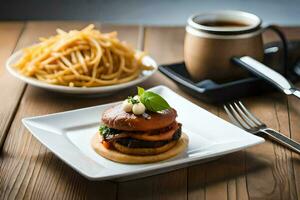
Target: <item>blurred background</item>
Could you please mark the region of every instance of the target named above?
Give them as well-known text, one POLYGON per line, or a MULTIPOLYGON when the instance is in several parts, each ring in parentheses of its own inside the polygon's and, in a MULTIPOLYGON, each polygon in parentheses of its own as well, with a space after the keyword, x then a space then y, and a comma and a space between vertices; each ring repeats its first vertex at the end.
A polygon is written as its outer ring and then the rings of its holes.
POLYGON ((258 15, 263 19, 265 24, 275 23, 280 25, 293 26, 300 25, 300 0, 253 0, 249 1, 243 0, 179 0, 109 0, 28 0, 24 1, 18 0, 2 0, 0 8, 0 20, 89 20, 94 20, 111 23, 122 24, 138 24, 153 25, 176 26, 184 25, 187 19, 192 13, 196 13, 204 11, 223 9, 236 9, 251 12, 258 15))

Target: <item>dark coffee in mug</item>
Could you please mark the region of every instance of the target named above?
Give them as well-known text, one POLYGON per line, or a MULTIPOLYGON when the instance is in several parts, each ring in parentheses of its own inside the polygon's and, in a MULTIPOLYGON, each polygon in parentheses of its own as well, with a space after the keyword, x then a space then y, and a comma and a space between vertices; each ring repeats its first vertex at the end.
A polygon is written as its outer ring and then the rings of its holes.
POLYGON ((237 21, 231 21, 220 20, 216 21, 205 21, 198 23, 204 26, 217 27, 244 27, 250 25, 248 24, 237 21))

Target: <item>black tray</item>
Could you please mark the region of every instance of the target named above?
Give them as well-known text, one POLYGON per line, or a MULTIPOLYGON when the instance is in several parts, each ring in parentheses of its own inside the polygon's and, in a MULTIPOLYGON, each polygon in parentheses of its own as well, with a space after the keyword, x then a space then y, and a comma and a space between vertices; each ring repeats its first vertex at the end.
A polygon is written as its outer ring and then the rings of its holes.
MULTIPOLYGON (((242 97, 260 94, 263 92, 270 91, 274 90, 274 87, 270 85, 262 79, 255 77, 250 74, 249 73, 249 77, 220 84, 208 79, 198 82, 193 82, 190 77, 186 69, 184 62, 179 63, 164 65, 159 65, 159 71, 171 79, 181 87, 182 89, 196 97, 207 102, 216 103, 225 102, 242 97)), ((298 62, 300 57, 300 41, 290 41, 288 45, 289 55, 289 62, 286 70, 283 68, 282 59, 282 55, 280 43, 272 43, 265 45, 265 57, 264 62, 267 66, 271 66, 277 71, 282 74, 287 70, 287 74, 286 76, 290 81, 294 82, 298 80, 299 76, 298 72, 300 67, 300 62, 298 62)))

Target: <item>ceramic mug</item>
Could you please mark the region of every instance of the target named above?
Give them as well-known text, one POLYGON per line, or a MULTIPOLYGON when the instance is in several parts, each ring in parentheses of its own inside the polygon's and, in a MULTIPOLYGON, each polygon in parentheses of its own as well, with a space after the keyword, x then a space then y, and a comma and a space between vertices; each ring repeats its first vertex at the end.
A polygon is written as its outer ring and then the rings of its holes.
POLYGON ((232 64, 231 59, 234 56, 250 56, 259 61, 263 61, 264 52, 262 36, 263 31, 267 28, 260 27, 262 22, 260 18, 253 14, 241 11, 235 11, 226 10, 222 11, 217 11, 199 14, 191 16, 188 20, 186 28, 186 32, 184 46, 184 57, 186 66, 189 73, 194 80, 197 81, 205 79, 212 79, 216 81, 223 81, 232 79, 243 76, 244 71, 232 64))

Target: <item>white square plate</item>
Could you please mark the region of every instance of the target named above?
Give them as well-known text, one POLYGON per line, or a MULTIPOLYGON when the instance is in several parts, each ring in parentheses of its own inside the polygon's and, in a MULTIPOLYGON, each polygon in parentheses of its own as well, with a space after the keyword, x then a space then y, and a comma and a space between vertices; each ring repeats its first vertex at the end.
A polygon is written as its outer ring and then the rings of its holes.
POLYGON ((116 103, 108 104, 65 112, 23 119, 24 124, 35 137, 61 159, 85 177, 92 180, 97 180, 114 179, 123 177, 132 177, 136 178, 142 176, 152 175, 188 166, 195 162, 199 162, 210 159, 214 157, 226 154, 246 148, 250 146, 264 142, 264 139, 251 134, 225 121, 194 104, 177 94, 165 86, 159 86, 151 89, 165 98, 169 103, 173 107, 177 110, 178 114, 177 120, 183 124, 182 130, 189 136, 190 141, 186 151, 171 159, 156 163, 150 164, 140 164, 136 165, 128 164, 121 164, 106 159, 97 154, 91 147, 90 142, 93 135, 97 132, 102 112, 116 103))

